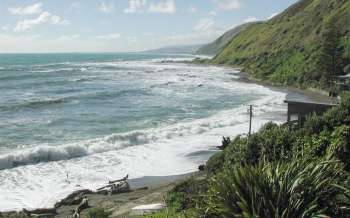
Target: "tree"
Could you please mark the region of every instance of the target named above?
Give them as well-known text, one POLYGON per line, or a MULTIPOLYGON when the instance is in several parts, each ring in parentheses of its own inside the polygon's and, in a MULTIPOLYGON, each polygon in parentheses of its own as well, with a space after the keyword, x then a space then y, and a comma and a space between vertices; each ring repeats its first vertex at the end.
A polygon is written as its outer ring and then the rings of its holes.
POLYGON ((319 66, 323 77, 329 84, 327 85, 331 86, 334 77, 342 73, 342 63, 343 57, 342 52, 340 48, 341 39, 341 35, 339 30, 337 26, 334 21, 330 21, 327 25, 323 38, 321 50, 319 58, 319 66))
POLYGON ((345 74, 350 73, 350 36, 346 36, 345 39, 344 58, 343 56, 344 62, 344 72, 345 74))

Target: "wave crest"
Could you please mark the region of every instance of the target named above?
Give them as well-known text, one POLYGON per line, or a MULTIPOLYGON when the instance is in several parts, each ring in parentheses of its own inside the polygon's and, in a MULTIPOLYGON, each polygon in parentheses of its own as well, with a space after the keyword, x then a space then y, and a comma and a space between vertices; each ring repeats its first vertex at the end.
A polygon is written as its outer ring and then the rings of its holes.
POLYGON ((162 128, 154 129, 150 129, 142 131, 135 131, 122 134, 114 134, 101 138, 74 143, 60 146, 40 146, 3 155, 0 155, 0 169, 5 169, 12 168, 24 165, 35 164, 42 162, 58 161, 71 159, 106 152, 123 149, 132 146, 143 145, 155 142, 173 139, 173 138, 178 137, 201 134, 215 128, 219 128, 230 125, 240 123, 245 119, 228 122, 221 119, 203 119, 187 123, 178 124, 162 128))

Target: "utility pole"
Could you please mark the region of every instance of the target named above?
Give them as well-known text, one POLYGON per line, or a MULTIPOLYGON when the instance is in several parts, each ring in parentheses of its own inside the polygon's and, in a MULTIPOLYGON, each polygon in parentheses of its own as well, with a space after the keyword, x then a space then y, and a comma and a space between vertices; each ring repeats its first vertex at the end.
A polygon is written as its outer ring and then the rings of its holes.
POLYGON ((249 127, 248 138, 250 138, 251 132, 252 121, 253 109, 253 105, 249 105, 249 109, 248 110, 250 118, 249 123, 249 127))

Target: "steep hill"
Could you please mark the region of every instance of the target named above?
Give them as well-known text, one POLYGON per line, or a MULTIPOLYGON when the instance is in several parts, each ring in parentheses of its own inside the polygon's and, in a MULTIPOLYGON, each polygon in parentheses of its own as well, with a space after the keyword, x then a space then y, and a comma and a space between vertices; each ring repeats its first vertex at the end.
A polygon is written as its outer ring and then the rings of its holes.
POLYGON ((239 33, 244 30, 253 23, 248 23, 241 25, 234 28, 226 32, 221 36, 213 42, 205 45, 198 49, 196 53, 196 54, 211 55, 215 55, 219 53, 232 39, 235 36, 239 33))
POLYGON ((320 46, 327 24, 332 19, 342 34, 344 43, 349 44, 350 26, 350 0, 301 0, 284 11, 284 12, 270 20, 262 23, 256 23, 249 26, 234 37, 231 41, 211 62, 215 64, 225 64, 239 66, 256 78, 265 79, 275 82, 287 84, 306 86, 316 86, 320 78, 317 66, 317 58, 320 50, 320 46))
POLYGON ((180 45, 178 46, 174 46, 164 47, 156 49, 144 51, 144 52, 151 53, 171 54, 195 54, 198 49, 204 45, 180 45))

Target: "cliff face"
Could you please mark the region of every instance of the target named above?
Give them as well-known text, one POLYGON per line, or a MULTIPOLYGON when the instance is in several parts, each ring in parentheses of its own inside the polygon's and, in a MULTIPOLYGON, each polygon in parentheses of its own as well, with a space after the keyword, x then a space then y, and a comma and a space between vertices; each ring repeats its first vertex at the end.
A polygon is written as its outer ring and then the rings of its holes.
POLYGON ((333 20, 343 36, 350 34, 350 0, 302 0, 287 9, 282 13, 270 20, 265 22, 251 24, 247 28, 240 32, 210 61, 215 64, 225 64, 239 66, 243 67, 246 72, 251 73, 253 77, 269 80, 275 82, 287 84, 301 84, 310 81, 315 81, 317 72, 317 57, 325 28, 331 19, 333 20))

